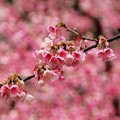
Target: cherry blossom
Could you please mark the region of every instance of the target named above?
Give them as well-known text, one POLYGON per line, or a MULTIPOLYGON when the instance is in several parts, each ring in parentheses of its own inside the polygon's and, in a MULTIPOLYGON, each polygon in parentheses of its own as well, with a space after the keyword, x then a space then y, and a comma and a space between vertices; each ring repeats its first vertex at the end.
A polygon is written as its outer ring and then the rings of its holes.
POLYGON ((98 57, 103 59, 105 61, 111 61, 115 59, 116 57, 112 49, 108 48, 107 48, 103 50, 100 50, 98 53, 98 57))
POLYGON ((0 0, 0 73, 0 120, 67 120, 120 120, 120 72, 119 61, 120 57, 119 50, 120 52, 119 41, 120 35, 118 29, 120 25, 120 17, 119 13, 120 9, 120 1, 116 0, 106 0, 103 2, 99 0, 77 0, 7 0, 0 0), (11 73, 19 73, 19 78, 17 77, 11 80, 7 78, 11 73), (12 81, 16 79, 16 83, 12 81))
POLYGON ((33 97, 31 95, 27 94, 27 91, 25 90, 25 86, 23 81, 21 79, 20 81, 19 75, 15 74, 14 74, 10 76, 9 76, 7 80, 3 82, 1 87, 0 90, 0 94, 2 98, 9 99, 17 101, 18 100, 23 101, 27 101, 32 99, 33 97))

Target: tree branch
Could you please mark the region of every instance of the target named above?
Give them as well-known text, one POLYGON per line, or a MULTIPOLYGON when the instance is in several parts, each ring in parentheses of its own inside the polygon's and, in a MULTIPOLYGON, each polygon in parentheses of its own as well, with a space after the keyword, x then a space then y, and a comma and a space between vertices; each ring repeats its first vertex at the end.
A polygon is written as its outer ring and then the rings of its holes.
POLYGON ((75 30, 74 30, 70 28, 65 25, 63 27, 67 29, 69 31, 77 36, 81 37, 83 40, 95 41, 96 43, 97 39, 93 38, 88 38, 82 35, 75 30))
POLYGON ((115 40, 120 38, 120 34, 117 35, 112 37, 107 40, 109 42, 111 42, 115 40))
POLYGON ((83 52, 87 52, 87 51, 97 47, 98 43, 96 42, 97 43, 84 49, 83 52))
MULTIPOLYGON (((87 38, 83 36, 80 35, 77 31, 73 30, 68 27, 65 27, 66 29, 78 36, 80 36, 84 39, 92 41, 96 42, 95 43, 95 44, 88 47, 83 50, 83 52, 86 52, 92 49, 97 47, 98 43, 98 39, 91 38, 87 38)), ((116 35, 106 40, 109 42, 112 42, 113 41, 120 38, 120 34, 119 34, 117 35, 116 35)), ((35 77, 35 75, 30 75, 32 76, 29 76, 23 79, 24 83, 25 82, 35 77)), ((1 84, 0 87, 2 86, 1 84)))
MULTIPOLYGON (((98 43, 98 39, 95 40, 97 40, 95 44, 91 46, 89 46, 89 47, 84 49, 83 52, 87 52, 87 51, 97 47, 98 43)), ((106 40, 109 42, 111 42, 120 38, 120 34, 116 35, 106 40)))
POLYGON ((32 76, 29 76, 23 79, 24 83, 25 82, 35 77, 35 75, 30 75, 32 76))

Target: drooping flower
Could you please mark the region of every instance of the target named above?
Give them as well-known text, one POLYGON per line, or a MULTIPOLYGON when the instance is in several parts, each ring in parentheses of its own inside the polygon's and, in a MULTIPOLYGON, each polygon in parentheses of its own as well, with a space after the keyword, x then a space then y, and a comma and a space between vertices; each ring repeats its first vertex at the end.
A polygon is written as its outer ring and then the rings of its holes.
POLYGON ((28 100, 27 97, 28 99, 28 95, 29 97, 30 95, 32 100, 32 96, 27 93, 26 89, 25 88, 24 82, 21 80, 20 79, 18 74, 14 74, 10 76, 9 76, 7 80, 3 82, 1 87, 0 90, 0 96, 3 98, 12 100, 16 101, 17 100, 24 101, 28 100))
POLYGON ((107 48, 103 50, 99 50, 98 54, 98 58, 102 58, 104 61, 111 61, 115 59, 116 57, 112 49, 108 48, 107 48))

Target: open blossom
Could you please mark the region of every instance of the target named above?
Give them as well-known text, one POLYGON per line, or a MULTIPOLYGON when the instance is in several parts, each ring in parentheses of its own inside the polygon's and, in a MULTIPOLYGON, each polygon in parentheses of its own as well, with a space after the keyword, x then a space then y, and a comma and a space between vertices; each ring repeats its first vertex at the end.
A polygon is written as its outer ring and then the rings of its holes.
POLYGON ((24 101, 27 95, 26 91, 25 91, 21 89, 19 89, 21 88, 16 85, 5 85, 1 87, 1 92, 0 90, 1 96, 2 97, 8 99, 15 100, 19 100, 24 101))
POLYGON ((97 54, 99 59, 100 58, 101 58, 105 61, 111 61, 115 59, 116 57, 112 49, 108 48, 109 44, 109 42, 107 40, 104 36, 100 35, 98 38, 99 42, 98 40, 98 44, 99 52, 97 54))
MULTIPOLYGON (((65 37, 63 35, 62 37, 60 26, 64 26, 64 24, 60 24, 62 23, 59 24, 55 26, 49 26, 47 30, 49 33, 48 37, 45 38, 45 42, 42 43, 42 49, 38 50, 35 51, 34 54, 33 54, 37 61, 37 63, 34 68, 34 73, 38 84, 43 85, 48 81, 60 80, 64 80, 64 73, 62 70, 64 65, 67 66, 74 66, 84 61, 85 61, 85 57, 86 57, 85 53, 84 53, 78 49, 73 41, 66 41, 65 37)), ((78 43, 81 44, 82 44, 80 37, 78 43)))
POLYGON ((98 57, 101 58, 105 61, 111 61, 115 59, 116 57, 112 49, 108 48, 102 50, 99 50, 98 54, 98 57))
POLYGON ((59 61, 57 57, 56 56, 52 56, 49 61, 48 64, 51 69, 54 69, 59 66, 59 61))
POLYGON ((54 71, 48 70, 46 70, 43 75, 44 76, 44 80, 47 81, 53 81, 58 80, 59 77, 58 74, 57 75, 54 71))
POLYGON ((59 25, 55 25, 57 26, 49 26, 47 29, 48 33, 49 33, 48 37, 53 40, 56 39, 63 40, 64 42, 65 38, 63 37, 61 37, 61 30, 59 25))
POLYGON ((45 48, 50 49, 50 48, 53 44, 53 42, 50 38, 46 37, 45 40, 46 41, 41 44, 42 49, 43 48, 45 48))
POLYGON ((63 49, 59 49, 58 51, 58 55, 61 57, 66 58, 68 53, 68 52, 63 49))
POLYGON ((45 70, 44 72, 40 74, 39 72, 39 76, 40 76, 37 82, 39 85, 44 85, 46 81, 47 82, 52 81, 59 80, 59 72, 57 73, 56 71, 50 70, 45 70))
POLYGON ((1 97, 7 99, 13 100, 17 101, 15 100, 26 101, 32 99, 32 96, 26 93, 28 92, 25 90, 25 86, 23 81, 18 78, 18 75, 14 74, 15 75, 11 75, 3 84, 0 89, 0 95, 1 97))
POLYGON ((66 63, 64 63, 68 66, 72 66, 74 61, 74 57, 70 54, 68 54, 66 58, 66 63))
POLYGON ((42 55, 44 51, 45 50, 37 50, 33 53, 33 57, 37 59, 42 59, 42 55))
POLYGON ((80 62, 84 62, 85 60, 85 53, 80 52, 76 51, 73 51, 72 54, 68 54, 66 58, 66 63, 64 63, 68 66, 73 66, 79 64, 80 62))
POLYGON ((51 59, 52 55, 50 52, 46 51, 45 55, 44 53, 43 55, 43 59, 46 63, 47 62, 51 59))
POLYGON ((10 94, 10 89, 8 85, 4 85, 6 86, 2 86, 0 91, 1 95, 1 97, 9 98, 10 94))
POLYGON ((84 62, 85 61, 85 57, 86 57, 85 53, 76 51, 73 51, 72 54, 74 58, 75 59, 79 61, 80 62, 84 62))

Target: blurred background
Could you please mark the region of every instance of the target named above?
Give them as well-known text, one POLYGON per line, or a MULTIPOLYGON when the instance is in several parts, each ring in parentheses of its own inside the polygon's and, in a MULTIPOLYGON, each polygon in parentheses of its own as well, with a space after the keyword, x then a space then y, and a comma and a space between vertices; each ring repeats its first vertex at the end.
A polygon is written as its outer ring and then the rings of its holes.
MULTIPOLYGON (((55 25, 58 21, 62 21, 71 28, 74 28, 78 30, 78 32, 87 37, 97 38, 101 34, 108 38, 113 36, 119 34, 118 28, 120 28, 120 0, 0 0, 0 82, 2 82, 12 73, 19 73, 23 79, 24 78, 29 75, 33 74, 33 70, 35 63, 34 59, 32 54, 35 50, 40 49, 41 44, 44 40, 47 35, 47 27, 50 25, 55 25)), ((65 67, 66 80, 62 82, 56 81, 51 83, 47 83, 45 86, 41 87, 35 84, 36 80, 34 79, 26 82, 26 88, 28 92, 34 96, 33 100, 29 102, 13 102, 4 100, 0 97, 0 120, 120 120, 120 69, 119 65, 120 55, 119 53, 120 49, 120 43, 119 39, 110 43, 110 47, 114 50, 117 59, 111 62, 104 62, 100 60, 95 56, 94 51, 88 56, 86 62, 77 66, 74 68, 65 67)), ((65 31, 65 37, 69 38, 72 36, 65 31)))

